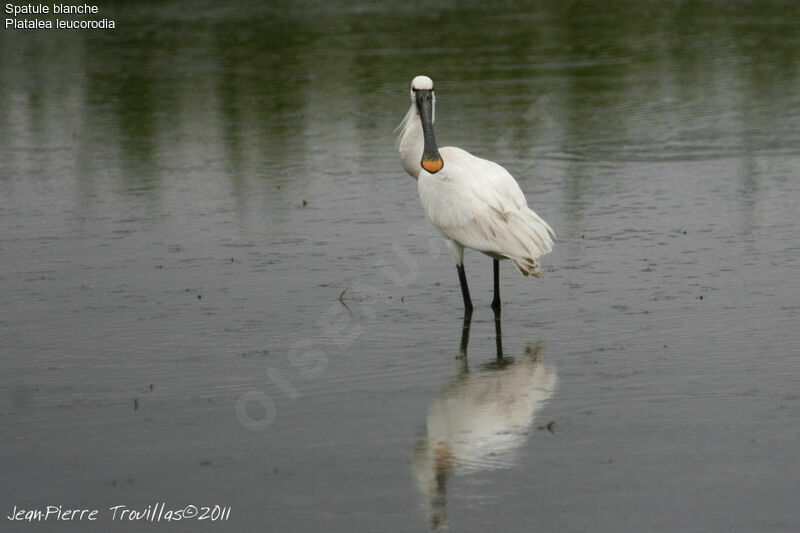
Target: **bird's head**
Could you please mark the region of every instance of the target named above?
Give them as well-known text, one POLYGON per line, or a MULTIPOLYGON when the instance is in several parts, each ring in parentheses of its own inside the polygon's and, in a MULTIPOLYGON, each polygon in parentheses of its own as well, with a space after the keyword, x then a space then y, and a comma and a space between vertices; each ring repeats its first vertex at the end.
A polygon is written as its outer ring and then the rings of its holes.
POLYGON ((416 107, 420 118, 423 131, 424 143, 423 155, 421 161, 421 167, 433 175, 444 167, 444 163, 438 151, 433 132, 433 123, 435 119, 435 98, 433 82, 428 76, 420 75, 413 79, 411 85, 411 98, 416 107))
POLYGON ((429 77, 422 75, 416 77, 412 80, 410 94, 412 103, 414 103, 417 107, 417 112, 421 114, 421 108, 420 104, 430 100, 431 118, 431 123, 435 122, 435 98, 433 81, 429 77))

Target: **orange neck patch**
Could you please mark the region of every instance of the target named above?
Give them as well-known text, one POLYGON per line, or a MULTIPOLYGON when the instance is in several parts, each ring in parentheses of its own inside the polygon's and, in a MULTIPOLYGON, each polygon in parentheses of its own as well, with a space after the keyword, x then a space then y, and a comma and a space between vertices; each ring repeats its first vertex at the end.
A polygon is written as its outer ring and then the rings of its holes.
POLYGON ((433 174, 439 171, 443 168, 444 163, 441 157, 429 158, 423 157, 421 162, 421 166, 427 171, 432 174, 433 174))

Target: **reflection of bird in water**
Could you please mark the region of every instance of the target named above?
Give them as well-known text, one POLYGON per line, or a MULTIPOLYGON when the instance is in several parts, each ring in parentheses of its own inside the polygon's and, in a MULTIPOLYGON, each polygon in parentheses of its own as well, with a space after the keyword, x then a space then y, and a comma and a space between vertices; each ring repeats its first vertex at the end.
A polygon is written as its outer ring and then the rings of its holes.
POLYGON ((469 335, 470 317, 464 318, 458 373, 443 388, 429 408, 427 422, 427 433, 418 443, 415 455, 414 474, 419 490, 428 500, 431 528, 438 529, 447 524, 447 481, 453 473, 466 474, 482 470, 511 467, 515 462, 518 451, 526 441, 536 413, 553 394, 557 381, 555 369, 542 362, 543 343, 527 346, 522 355, 512 358, 503 356, 500 341, 500 318, 496 314, 496 326, 498 353, 497 359, 482 365, 477 371, 468 369, 466 350, 469 335))
POLYGON ((411 85, 411 105, 400 126, 401 131, 398 146, 403 167, 414 178, 418 180, 418 193, 428 219, 443 235, 456 263, 466 312, 471 312, 472 305, 463 264, 464 247, 475 249, 493 258, 494 286, 493 308, 500 308, 499 281, 499 259, 509 259, 522 274, 544 277, 539 262, 540 257, 553 249, 555 235, 551 227, 528 206, 525 196, 515 179, 501 166, 455 147, 438 148, 434 137, 435 103, 433 81, 426 76, 416 76, 411 85))

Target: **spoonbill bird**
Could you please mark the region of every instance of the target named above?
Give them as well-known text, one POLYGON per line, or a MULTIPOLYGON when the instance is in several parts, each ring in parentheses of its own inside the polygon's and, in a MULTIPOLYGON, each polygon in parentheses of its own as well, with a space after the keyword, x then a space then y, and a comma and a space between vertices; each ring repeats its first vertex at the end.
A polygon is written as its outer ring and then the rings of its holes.
POLYGON ((522 274, 544 278, 538 259, 553 249, 555 235, 551 227, 528 206, 526 199, 516 180, 500 165, 473 155, 457 147, 438 148, 434 137, 435 101, 433 81, 428 76, 416 76, 411 83, 411 105, 399 127, 398 149, 403 167, 418 183, 418 194, 427 217, 443 236, 456 263, 466 313, 470 314, 473 309, 463 263, 463 248, 472 248, 493 258, 494 292, 492 307, 497 311, 500 307, 499 282, 499 259, 509 259, 522 274))

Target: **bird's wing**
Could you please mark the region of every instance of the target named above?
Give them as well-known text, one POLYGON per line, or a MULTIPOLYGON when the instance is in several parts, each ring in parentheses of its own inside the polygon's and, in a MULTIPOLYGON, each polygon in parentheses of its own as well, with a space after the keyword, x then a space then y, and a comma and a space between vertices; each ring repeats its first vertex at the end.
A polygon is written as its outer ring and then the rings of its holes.
POLYGON ((420 199, 429 219, 445 236, 473 249, 513 259, 535 259, 552 250, 554 234, 550 226, 528 207, 525 197, 514 178, 501 165, 473 156, 461 149, 448 147, 440 150, 446 166, 439 173, 432 175, 422 172, 418 183, 420 199))

